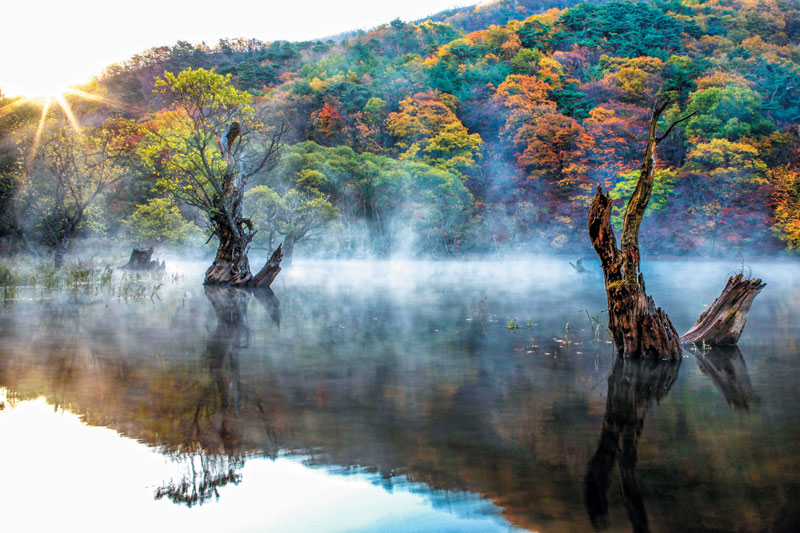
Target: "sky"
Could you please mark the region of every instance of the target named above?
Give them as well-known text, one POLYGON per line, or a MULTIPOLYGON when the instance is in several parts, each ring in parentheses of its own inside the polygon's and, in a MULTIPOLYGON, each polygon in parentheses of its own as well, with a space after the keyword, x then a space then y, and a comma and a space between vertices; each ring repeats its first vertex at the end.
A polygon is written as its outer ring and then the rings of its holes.
POLYGON ((293 0, 140 0, 115 2, 108 0, 13 0, 2 8, 4 23, 0 38, 0 91, 7 96, 45 97, 57 94, 70 85, 84 83, 111 63, 123 61, 133 55, 154 46, 174 44, 178 40, 216 44, 220 38, 256 38, 264 41, 283 40, 298 41, 325 37, 356 29, 369 29, 397 18, 407 21, 418 19, 452 7, 475 4, 478 0, 347 0, 325 1, 293 0))

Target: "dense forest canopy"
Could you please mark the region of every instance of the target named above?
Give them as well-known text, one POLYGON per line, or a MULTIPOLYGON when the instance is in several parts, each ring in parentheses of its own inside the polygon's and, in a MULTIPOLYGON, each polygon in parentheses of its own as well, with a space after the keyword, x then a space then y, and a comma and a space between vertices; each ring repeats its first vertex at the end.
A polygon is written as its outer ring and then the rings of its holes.
POLYGON ((105 135, 110 148, 106 168, 75 155, 74 160, 93 169, 64 179, 97 179, 98 172, 111 173, 84 208, 71 234, 161 244, 183 241, 199 233, 203 216, 163 180, 171 170, 146 141, 163 125, 164 100, 156 81, 188 69, 210 71, 246 96, 248 108, 265 128, 287 127, 280 162, 253 176, 243 204, 257 231, 253 246, 272 247, 279 239, 340 255, 409 253, 440 256, 498 251, 587 251, 586 219, 589 202, 598 183, 612 192, 617 222, 641 164, 650 109, 658 96, 669 96, 674 103, 663 115, 664 124, 693 113, 660 147, 653 197, 641 232, 643 251, 664 254, 736 254, 793 251, 800 247, 800 5, 797 0, 703 0, 572 2, 499 0, 470 8, 452 10, 412 24, 396 20, 369 31, 312 42, 223 40, 212 46, 178 41, 174 46, 153 48, 106 69, 97 79, 65 95, 63 105, 48 105, 0 95, 0 236, 4 249, 53 244, 45 229, 58 223, 57 196, 42 196, 58 187, 53 174, 55 156, 105 135), (69 145, 57 142, 69 126, 79 131, 69 145))

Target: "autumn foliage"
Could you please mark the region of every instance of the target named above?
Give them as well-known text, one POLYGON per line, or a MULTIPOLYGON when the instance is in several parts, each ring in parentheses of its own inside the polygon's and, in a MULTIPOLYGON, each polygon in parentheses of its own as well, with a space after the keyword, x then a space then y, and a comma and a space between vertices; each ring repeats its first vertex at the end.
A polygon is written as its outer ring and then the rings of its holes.
MULTIPOLYGON (((281 196, 298 188, 298 177, 313 171, 323 176, 315 189, 336 207, 336 218, 320 237, 336 243, 332 249, 351 251, 355 233, 375 237, 378 249, 396 248, 386 216, 406 216, 414 219, 414 252, 438 254, 507 249, 535 250, 541 243, 560 249, 587 251, 585 221, 592 192, 598 184, 610 191, 618 214, 642 157, 650 108, 656 99, 667 95, 674 104, 663 113, 662 125, 693 113, 659 147, 656 177, 657 208, 648 210, 641 232, 642 249, 649 253, 740 254, 745 251, 772 252, 798 249, 798 186, 800 106, 800 10, 787 0, 721 2, 716 0, 640 2, 618 0, 581 4, 569 0, 550 9, 544 4, 488 2, 479 9, 454 10, 415 24, 397 20, 341 40, 263 43, 255 40, 225 40, 214 46, 185 44, 151 49, 107 70, 91 88, 124 103, 126 118, 155 128, 165 101, 152 90, 155 78, 189 68, 202 68, 230 76, 231 87, 250 93, 252 107, 261 121, 287 124, 286 145, 291 164, 254 178, 281 196), (440 215, 409 208, 389 213, 379 207, 387 183, 423 193, 440 215), (347 148, 350 179, 341 179, 325 158, 339 158, 347 148), (413 183, 434 177, 448 186, 438 188, 413 183), (412 177, 385 178, 401 168, 412 177)), ((111 202, 119 224, 157 195, 153 175, 142 173, 111 202)), ((21 131, 20 121, 35 130, 35 115, 25 120, 21 110, 2 118, 8 132, 21 131)), ((94 101, 81 112, 95 121, 116 111, 94 101)))

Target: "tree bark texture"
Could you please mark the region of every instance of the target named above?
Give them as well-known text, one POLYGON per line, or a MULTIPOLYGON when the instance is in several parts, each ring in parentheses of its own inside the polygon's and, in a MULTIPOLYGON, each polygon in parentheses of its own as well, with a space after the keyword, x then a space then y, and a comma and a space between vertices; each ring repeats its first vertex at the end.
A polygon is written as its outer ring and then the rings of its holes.
POLYGON ((206 272, 204 284, 209 285, 236 286, 245 286, 252 278, 248 256, 248 251, 251 237, 234 223, 229 223, 222 214, 213 214, 212 218, 219 243, 218 249, 213 263, 206 272))
POLYGON ((236 159, 234 145, 242 130, 237 122, 233 122, 224 136, 220 138, 219 146, 222 154, 226 157, 227 169, 214 199, 214 208, 210 216, 211 225, 219 241, 219 246, 213 263, 205 273, 204 285, 212 285, 242 287, 269 287, 280 270, 279 266, 283 256, 280 245, 255 278, 251 272, 248 257, 249 247, 255 233, 252 222, 243 216, 243 205, 245 178, 240 168, 241 162, 236 159))
POLYGON ((281 245, 275 250, 270 258, 255 276, 251 273, 247 253, 247 246, 242 250, 241 241, 231 239, 221 244, 214 262, 206 272, 204 284, 209 285, 240 287, 270 287, 275 278, 281 270, 280 266, 283 256, 281 245))
POLYGON ((736 345, 746 324, 749 311, 754 299, 766 285, 761 279, 746 279, 741 273, 729 278, 721 294, 706 311, 700 315, 695 325, 680 338, 682 342, 699 344, 718 345, 736 345))
POLYGON ((279 245, 273 253, 269 260, 265 264, 262 268, 250 281, 247 286, 261 288, 266 288, 270 287, 272 283, 277 276, 281 269, 280 265, 283 258, 282 245, 279 245))
POLYGON ((660 116, 667 105, 666 101, 654 108, 651 118, 648 141, 644 160, 637 185, 629 201, 625 212, 622 235, 619 248, 610 222, 612 203, 608 194, 603 194, 600 185, 589 209, 588 224, 590 239, 602 263, 608 302, 609 328, 612 333, 618 353, 626 356, 665 359, 678 359, 681 354, 680 339, 667 314, 660 308, 656 308, 652 298, 646 294, 644 280, 640 270, 639 230, 653 188, 656 146, 659 140, 656 136, 656 127, 660 116))

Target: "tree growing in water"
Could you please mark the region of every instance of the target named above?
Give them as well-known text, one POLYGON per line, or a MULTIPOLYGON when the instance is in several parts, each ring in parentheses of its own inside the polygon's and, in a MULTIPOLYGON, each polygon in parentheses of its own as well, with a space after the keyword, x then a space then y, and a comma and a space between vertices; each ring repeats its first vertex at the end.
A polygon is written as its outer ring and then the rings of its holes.
POLYGON ((206 272, 204 283, 208 285, 269 286, 279 271, 282 254, 280 245, 257 275, 251 274, 248 257, 249 247, 255 233, 252 222, 243 216, 242 206, 248 180, 254 175, 275 165, 280 153, 283 128, 271 129, 257 119, 248 94, 237 90, 230 85, 230 77, 202 69, 187 69, 176 75, 168 72, 156 80, 155 90, 162 95, 168 105, 155 120, 142 150, 143 159, 160 175, 160 185, 184 202, 197 208, 204 213, 211 236, 218 239, 219 246, 213 263, 206 272))
POLYGON ((652 298, 646 294, 644 280, 640 270, 639 229, 654 186, 656 149, 657 144, 667 136, 676 124, 688 119, 692 114, 673 123, 661 137, 656 137, 656 128, 661 115, 670 102, 666 100, 655 105, 651 116, 648 139, 644 160, 636 187, 629 200, 624 217, 621 244, 619 249, 610 221, 613 205, 609 194, 603 194, 600 185, 589 209, 588 228, 592 244, 601 259, 608 302, 609 324, 618 352, 623 355, 637 357, 678 359, 681 354, 680 339, 667 314, 660 308, 656 308, 652 298))

